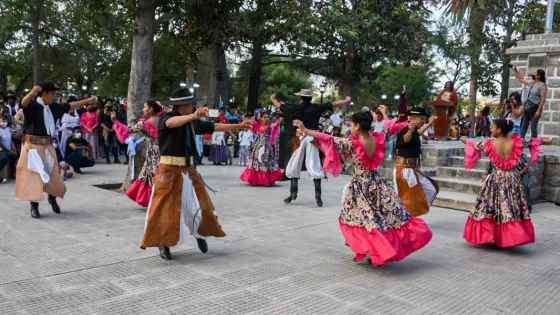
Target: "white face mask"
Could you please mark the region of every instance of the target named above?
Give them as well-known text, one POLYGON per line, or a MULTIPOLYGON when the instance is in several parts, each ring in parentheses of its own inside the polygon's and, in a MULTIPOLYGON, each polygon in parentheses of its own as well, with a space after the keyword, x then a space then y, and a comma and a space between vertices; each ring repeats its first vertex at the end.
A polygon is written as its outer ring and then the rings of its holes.
POLYGON ((0 127, 4 128, 7 127, 8 123, 6 122, 1 122, 0 125, 0 127))
POLYGON ((75 137, 76 139, 80 139, 82 136, 82 134, 80 133, 76 133, 75 137))
POLYGON ((53 146, 56 150, 57 146, 57 143, 53 143, 53 146))

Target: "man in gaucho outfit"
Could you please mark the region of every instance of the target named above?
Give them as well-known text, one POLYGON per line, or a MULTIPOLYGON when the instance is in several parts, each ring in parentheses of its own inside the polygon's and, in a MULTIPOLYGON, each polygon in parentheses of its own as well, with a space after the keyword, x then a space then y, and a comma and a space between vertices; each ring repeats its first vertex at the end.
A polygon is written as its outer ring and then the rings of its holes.
POLYGON ((350 104, 351 98, 347 96, 344 101, 322 104, 312 104, 313 93, 311 90, 303 89, 299 93, 294 94, 300 97, 300 104, 283 104, 278 101, 274 93, 270 98, 275 107, 284 113, 284 131, 281 135, 280 140, 280 167, 284 166, 282 162, 286 161, 289 157, 284 173, 285 177, 291 181, 290 192, 290 196, 283 201, 288 204, 297 199, 298 186, 298 182, 302 168, 305 162, 305 167, 310 176, 314 180, 316 204, 320 207, 324 206, 321 197, 321 179, 325 177, 322 166, 320 154, 321 148, 318 141, 309 136, 302 136, 296 133, 296 129, 292 124, 293 120, 301 120, 307 128, 315 131, 319 129, 319 121, 324 112, 328 111, 332 112, 334 107, 350 104))
POLYGON ((158 123, 158 137, 161 156, 159 168, 154 178, 153 191, 148 209, 144 236, 140 248, 159 247, 161 257, 166 260, 171 260, 170 247, 181 244, 184 240, 184 225, 197 240, 199 249, 204 253, 209 249, 205 238, 210 236, 222 237, 226 235, 222 229, 214 210, 214 206, 209 196, 202 179, 195 167, 195 163, 198 159, 199 155, 196 145, 195 134, 210 134, 216 131, 228 132, 237 129, 251 129, 251 122, 245 122, 238 124, 221 124, 202 121, 200 119, 209 115, 208 108, 202 107, 195 110, 196 104, 201 98, 195 98, 187 88, 181 88, 172 92, 170 99, 161 103, 171 109, 161 116, 158 123))
POLYGON ((59 171, 56 151, 53 145, 53 139, 58 139, 55 123, 57 119, 61 119, 64 113, 67 113, 70 109, 96 103, 98 98, 92 97, 84 100, 61 104, 54 103, 55 92, 59 90, 53 83, 46 83, 35 87, 21 100, 21 105, 24 115, 23 131, 24 135, 21 153, 16 169, 16 180, 15 199, 19 201, 30 201, 31 207, 31 218, 40 218, 39 207, 39 201, 43 200, 45 191, 48 195, 48 201, 53 211, 58 214, 61 210, 55 197, 63 198, 66 192, 66 188, 59 171), (34 100, 36 93, 38 97, 34 100))

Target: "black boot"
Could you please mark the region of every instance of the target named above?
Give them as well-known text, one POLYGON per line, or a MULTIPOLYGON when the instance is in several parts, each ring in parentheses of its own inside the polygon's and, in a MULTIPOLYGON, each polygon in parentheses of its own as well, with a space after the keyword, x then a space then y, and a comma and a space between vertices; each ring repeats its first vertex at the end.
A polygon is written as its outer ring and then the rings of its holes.
POLYGON ((201 239, 197 238, 197 242, 198 246, 202 253, 207 253, 208 249, 208 245, 205 239, 201 239))
POLYGON ((59 205, 57 204, 56 197, 51 195, 48 196, 48 201, 52 208, 53 212, 59 214, 61 211, 59 205))
POLYGON ((171 254, 170 252, 170 248, 168 247, 159 247, 160 255, 161 258, 165 260, 172 260, 171 254))
POLYGON ((315 198, 318 206, 322 208, 323 204, 321 197, 321 179, 314 179, 315 191, 315 198))
POLYGON ((291 203, 291 201, 293 201, 297 199, 298 187, 298 179, 296 178, 292 178, 291 181, 290 192, 290 196, 283 201, 286 203, 291 203))
POLYGON ((40 218, 40 214, 38 209, 39 203, 37 202, 30 202, 31 206, 31 210, 30 208, 31 213, 31 217, 36 219, 40 218))

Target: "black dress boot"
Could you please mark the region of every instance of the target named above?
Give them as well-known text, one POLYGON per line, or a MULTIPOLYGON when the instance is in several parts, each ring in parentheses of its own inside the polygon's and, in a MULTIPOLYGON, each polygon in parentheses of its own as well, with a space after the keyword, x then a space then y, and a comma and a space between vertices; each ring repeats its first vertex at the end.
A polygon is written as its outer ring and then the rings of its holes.
POLYGON ((323 204, 321 197, 321 179, 314 179, 315 191, 315 198, 318 206, 322 208, 323 204))
POLYGON ((208 245, 206 240, 204 239, 202 239, 196 238, 198 246, 202 253, 207 253, 208 249, 208 245))
POLYGON ((58 214, 62 211, 61 210, 58 204, 57 205, 56 197, 51 195, 48 196, 48 201, 52 208, 53 212, 58 214))
POLYGON ((168 247, 159 247, 160 255, 161 258, 165 260, 172 260, 172 257, 170 252, 170 248, 168 247))
POLYGON ((291 201, 293 201, 297 199, 298 187, 298 179, 296 178, 292 178, 291 181, 290 192, 290 196, 283 201, 286 203, 291 203, 291 201))
POLYGON ((38 209, 39 203, 37 202, 30 202, 31 206, 30 210, 31 212, 31 217, 36 219, 40 218, 40 214, 38 209))

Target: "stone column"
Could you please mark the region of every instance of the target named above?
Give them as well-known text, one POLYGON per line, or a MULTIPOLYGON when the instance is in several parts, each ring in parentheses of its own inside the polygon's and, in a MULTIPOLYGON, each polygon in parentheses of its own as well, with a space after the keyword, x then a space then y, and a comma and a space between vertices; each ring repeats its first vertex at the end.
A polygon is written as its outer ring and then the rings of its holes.
MULTIPOLYGON (((553 138, 555 146, 559 144, 560 138, 560 71, 560 33, 552 33, 548 34, 542 34, 528 35, 526 40, 517 42, 517 47, 507 49, 506 54, 511 56, 511 64, 516 65, 522 74, 528 77, 538 69, 544 69, 546 72, 548 92, 539 125, 539 138, 540 136, 553 138)), ((525 100, 528 89, 523 89, 523 85, 516 79, 514 71, 510 70, 509 94, 515 91, 521 92, 524 91, 523 100, 525 100)), ((527 135, 530 136, 530 129, 527 135)))

